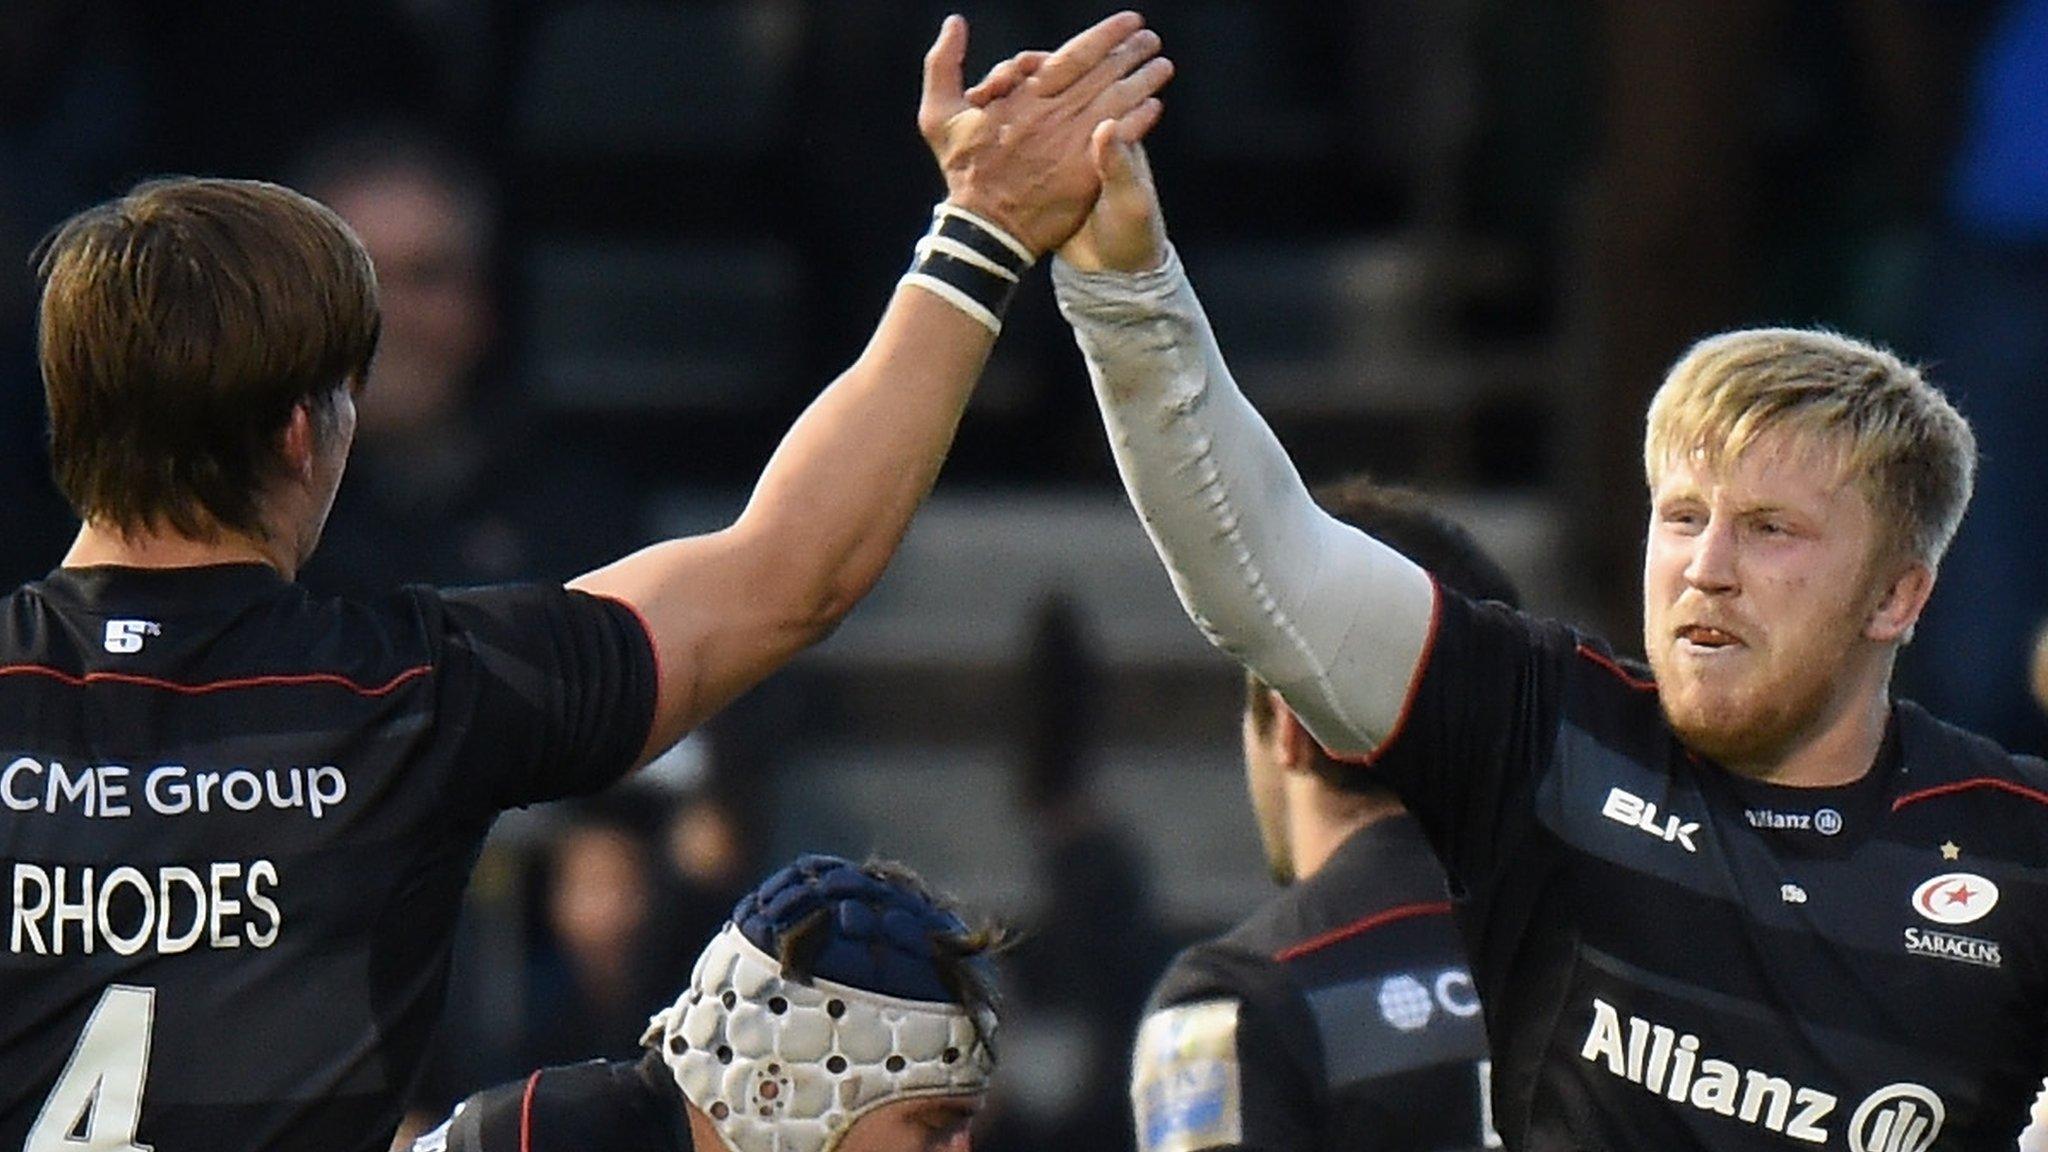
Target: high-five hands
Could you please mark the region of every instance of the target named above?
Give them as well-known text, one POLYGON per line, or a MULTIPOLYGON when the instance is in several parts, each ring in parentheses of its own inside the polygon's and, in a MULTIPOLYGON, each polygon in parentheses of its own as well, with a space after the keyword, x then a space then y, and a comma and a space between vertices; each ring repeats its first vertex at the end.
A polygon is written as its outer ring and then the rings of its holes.
MULTIPOLYGON (((1146 272, 1157 268, 1165 259, 1165 230, 1155 184, 1141 140, 1158 118, 1139 124, 1132 118, 1098 122, 1088 139, 1087 152, 1100 184, 1099 198, 1079 230, 1057 249, 1061 258, 1082 271, 1146 272)), ((1006 96, 1042 72, 1053 54, 1041 51, 1025 51, 1003 61, 965 95, 971 104, 984 105, 1006 96)))
POLYGON ((1162 109, 1156 95, 1174 73, 1171 61, 1159 55, 1160 41, 1135 12, 1120 12, 1083 31, 1052 53, 1029 53, 1005 62, 970 94, 962 85, 968 28, 963 17, 948 16, 926 58, 918 124, 944 175, 950 202, 1000 225, 1038 256, 1068 241, 1096 206, 1106 170, 1103 149, 1119 143, 1128 152, 1158 122, 1162 109))

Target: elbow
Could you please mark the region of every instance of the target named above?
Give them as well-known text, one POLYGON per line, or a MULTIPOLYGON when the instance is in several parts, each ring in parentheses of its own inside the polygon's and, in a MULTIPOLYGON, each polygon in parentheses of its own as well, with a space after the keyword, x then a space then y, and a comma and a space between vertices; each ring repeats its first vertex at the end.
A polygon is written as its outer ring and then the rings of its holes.
POLYGON ((817 644, 834 634, 861 599, 861 593, 845 591, 835 591, 822 596, 804 617, 800 624, 808 638, 806 644, 817 644))
POLYGON ((788 617, 789 628, 800 638, 802 646, 807 647, 822 642, 835 632, 872 587, 876 580, 839 579, 822 581, 792 601, 793 609, 788 617))

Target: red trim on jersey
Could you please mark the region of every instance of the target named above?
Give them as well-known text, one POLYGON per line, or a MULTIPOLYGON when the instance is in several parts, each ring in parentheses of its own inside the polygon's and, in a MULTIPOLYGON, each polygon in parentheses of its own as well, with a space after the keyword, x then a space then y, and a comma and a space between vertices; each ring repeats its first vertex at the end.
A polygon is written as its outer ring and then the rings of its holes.
POLYGON ((1639 691, 1656 691, 1655 681, 1640 678, 1633 675, 1611 658, 1583 643, 1579 643, 1575 650, 1578 655, 1596 664, 1614 675, 1630 688, 1639 691))
POLYGON ((1402 735, 1432 659, 1442 616, 1442 589, 1433 574, 1428 574, 1431 584, 1432 600, 1430 620, 1423 647, 1417 659, 1399 712, 1393 725, 1385 737, 1370 750, 1362 754, 1342 754, 1323 749, 1326 755, 1339 762, 1366 767, 1372 766, 1402 735))
POLYGON ((527 1079, 522 1098, 520 1117, 520 1152, 531 1152, 531 1117, 534 1098, 542 1070, 536 1069, 527 1079))
POLYGON ((1894 802, 1891 809, 1895 813, 1911 803, 1973 789, 1987 787, 2003 791, 2048 806, 2048 794, 2007 780, 1990 777, 1977 777, 1936 786, 1900 796, 1894 802))
POLYGON ((260 687, 326 684, 338 686, 364 697, 380 697, 388 694, 407 682, 430 673, 433 666, 425 664, 407 668, 381 685, 366 685, 335 673, 269 674, 188 684, 138 674, 104 671, 75 675, 45 665, 17 664, 0 666, 0 676, 25 674, 45 676, 74 687, 103 682, 120 683, 169 691, 187 695, 202 695, 218 692, 260 687))
POLYGON ((1399 905, 1368 916, 1359 920, 1280 950, 1274 954, 1275 961, 1288 961, 1394 922, 1420 916, 1450 914, 1453 905, 1448 901, 1399 905))

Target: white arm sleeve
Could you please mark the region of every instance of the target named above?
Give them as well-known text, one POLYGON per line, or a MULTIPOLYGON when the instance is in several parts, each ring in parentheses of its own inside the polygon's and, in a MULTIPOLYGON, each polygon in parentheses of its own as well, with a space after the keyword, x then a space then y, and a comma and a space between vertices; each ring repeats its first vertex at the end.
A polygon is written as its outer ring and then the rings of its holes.
POLYGON ((1278 440, 1236 386, 1175 252, 1157 270, 1143 274, 1088 273, 1056 260, 1053 271, 1058 301, 1084 353, 1123 481, 1189 615, 1210 640, 1276 688, 1324 746, 1340 754, 1367 754, 1395 730, 1429 641, 1435 609, 1435 584, 1423 570, 1381 543, 1337 521, 1317 507, 1278 440))

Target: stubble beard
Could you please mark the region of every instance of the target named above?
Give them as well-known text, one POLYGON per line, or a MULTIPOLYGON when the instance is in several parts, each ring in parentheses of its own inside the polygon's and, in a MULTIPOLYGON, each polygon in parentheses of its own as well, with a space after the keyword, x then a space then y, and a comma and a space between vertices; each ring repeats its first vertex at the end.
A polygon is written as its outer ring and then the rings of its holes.
MULTIPOLYGON (((1688 750, 1741 775, 1765 778, 1813 733, 1824 726, 1834 704, 1835 676, 1808 671, 1804 666, 1787 669, 1764 668, 1739 679, 1721 673, 1718 684, 1697 675, 1681 675, 1653 653, 1651 661, 1666 722, 1688 750)), ((1816 664, 1842 669, 1842 660, 1816 664)))

